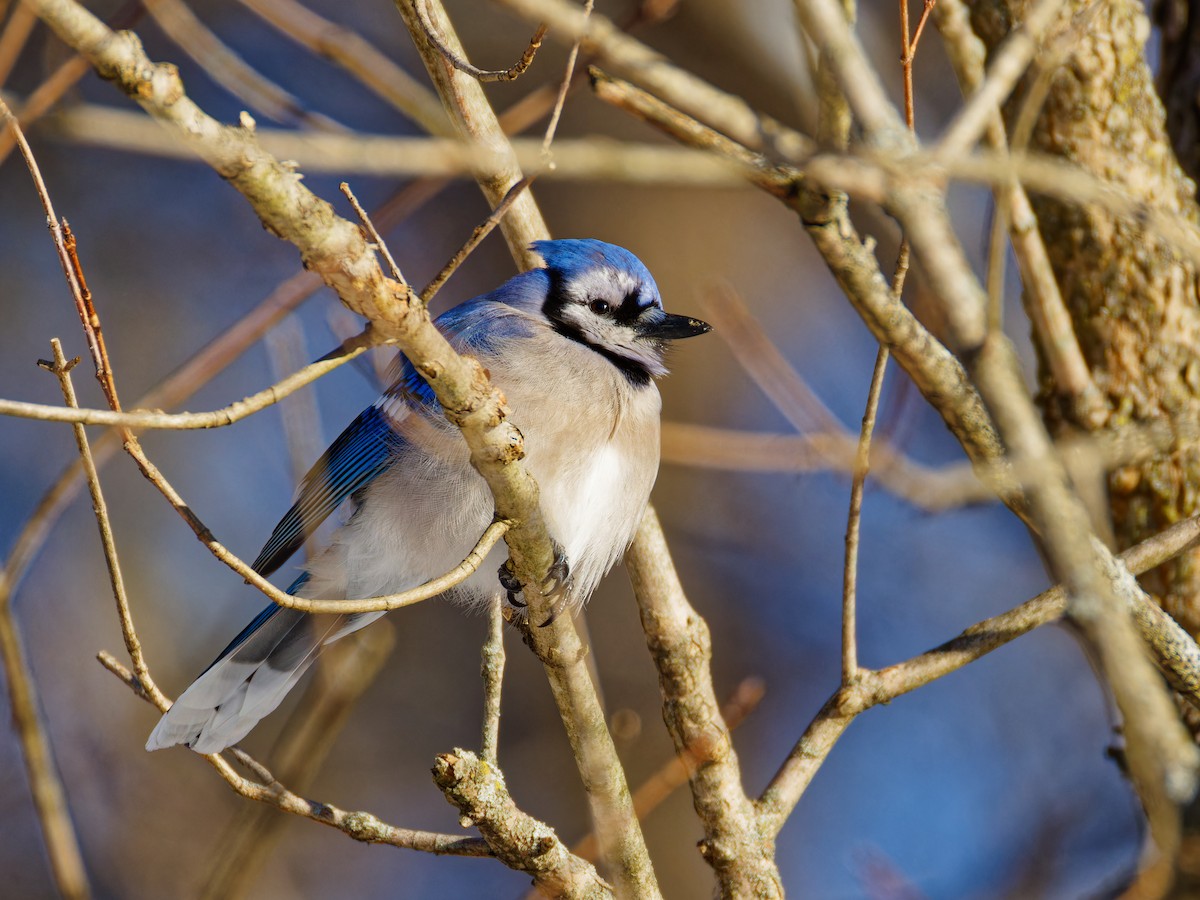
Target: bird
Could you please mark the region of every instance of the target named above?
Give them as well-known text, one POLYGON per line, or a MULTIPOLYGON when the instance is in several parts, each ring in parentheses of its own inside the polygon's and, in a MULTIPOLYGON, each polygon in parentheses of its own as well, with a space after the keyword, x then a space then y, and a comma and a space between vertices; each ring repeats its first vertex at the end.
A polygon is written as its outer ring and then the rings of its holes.
MULTIPOLYGON (((475 356, 501 391, 524 438, 525 463, 540 487, 540 505, 556 552, 549 582, 558 607, 576 612, 631 543, 647 505, 658 470, 661 397, 654 381, 667 373, 665 354, 672 341, 708 333, 712 326, 695 318, 666 312, 653 276, 633 253, 619 246, 591 238, 536 241, 531 247, 545 264, 517 275, 494 290, 453 307, 434 322, 458 353, 475 356)), ((342 508, 343 520, 324 549, 311 557, 286 592, 294 596, 336 600, 399 593, 449 571, 466 557, 495 516, 492 496, 483 478, 471 466, 465 438, 444 416, 431 388, 401 353, 393 365, 391 386, 331 444, 300 483, 295 502, 279 522, 252 566, 264 578, 277 571, 331 514, 342 508)), ((243 629, 162 716, 146 742, 147 751, 183 744, 204 755, 219 752, 243 739, 257 723, 275 709, 325 647, 384 614, 308 614, 271 603, 243 629)), ((499 598, 516 608, 524 605, 500 543, 470 577, 444 595, 467 606, 485 607, 499 598)))

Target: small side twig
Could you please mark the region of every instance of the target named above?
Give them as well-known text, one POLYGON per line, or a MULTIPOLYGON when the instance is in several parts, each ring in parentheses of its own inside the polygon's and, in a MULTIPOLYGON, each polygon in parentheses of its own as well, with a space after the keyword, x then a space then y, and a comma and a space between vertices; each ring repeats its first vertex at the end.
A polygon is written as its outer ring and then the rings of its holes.
MULTIPOLYGON (((152 678, 134 625, 106 504, 84 427, 78 424, 74 428, 78 450, 85 471, 93 508, 100 533, 101 541, 125 646, 132 663, 138 691, 162 710, 169 706, 169 702, 152 678)), ((58 339, 52 339, 54 359, 52 364, 44 366, 58 376, 65 401, 69 407, 76 405, 76 397, 69 373, 73 363, 68 365, 58 339)))
POLYGON ((858 677, 856 609, 857 574, 863 497, 866 479, 869 471, 871 442, 889 356, 888 348, 881 346, 877 353, 853 468, 848 520, 846 532, 843 577, 842 632, 842 685, 852 684, 858 677))
MULTIPOLYGON (((550 150, 568 93, 571 87, 582 41, 581 37, 572 43, 568 56, 564 74, 559 87, 549 121, 543 138, 542 151, 546 161, 546 165, 553 168, 553 164, 550 158, 550 150)), ((591 16, 594 6, 594 0, 585 0, 583 7, 583 15, 585 20, 591 16)), ((539 26, 544 31, 546 25, 539 26)))
POLYGON ((444 284, 481 242, 501 221, 519 197, 530 187, 537 175, 524 176, 511 187, 489 215, 473 231, 466 241, 420 293, 421 302, 428 305, 444 284))
POLYGON ((278 383, 220 409, 194 413, 167 413, 155 411, 123 411, 81 408, 74 409, 12 400, 0 399, 0 414, 45 421, 112 426, 135 429, 197 430, 231 425, 276 403, 344 364, 351 361, 378 343, 376 335, 367 331, 347 341, 332 353, 294 373, 278 383))
POLYGON ((513 81, 522 75, 531 65, 548 29, 545 24, 539 25, 522 55, 516 63, 507 69, 501 70, 483 70, 468 62, 450 48, 431 20, 426 0, 416 0, 414 7, 418 21, 426 37, 437 49, 447 62, 460 71, 484 83, 513 81))
POLYGON ((366 210, 363 208, 347 182, 343 181, 339 186, 340 190, 348 199, 373 245, 383 257, 394 279, 407 291, 408 285, 386 243, 381 236, 366 210))
MULTIPOLYGON (((860 669, 857 684, 840 688, 822 706, 756 804, 765 833, 777 834, 835 744, 856 717, 872 707, 883 704, 952 673, 1038 627, 1060 620, 1067 613, 1068 590, 1060 583, 1011 610, 971 626, 959 636, 908 660, 875 671, 860 669)), ((1189 702, 1200 708, 1200 648, 1152 599, 1138 589, 1134 578, 1200 543, 1200 516, 1179 523, 1117 556, 1122 571, 1107 571, 1103 574, 1124 599, 1143 638, 1155 651, 1160 669, 1189 702)))

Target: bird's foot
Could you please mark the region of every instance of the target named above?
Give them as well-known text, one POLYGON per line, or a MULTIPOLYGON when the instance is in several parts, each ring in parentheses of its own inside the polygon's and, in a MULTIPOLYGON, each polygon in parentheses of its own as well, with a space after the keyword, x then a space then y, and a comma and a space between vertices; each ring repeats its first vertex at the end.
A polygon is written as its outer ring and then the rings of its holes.
POLYGON ((524 609, 527 605, 525 601, 519 598, 524 588, 512 569, 511 560, 506 560, 498 571, 498 579, 502 588, 506 591, 506 598, 510 606, 524 609))
POLYGON ((552 542, 554 553, 554 560, 541 586, 543 595, 552 603, 550 615, 539 627, 545 627, 551 624, 565 608, 573 592, 573 579, 570 572, 570 567, 563 548, 556 542, 552 542))
MULTIPOLYGON (((573 580, 570 573, 570 567, 563 548, 553 541, 554 560, 540 586, 541 593, 551 604, 550 616, 538 626, 545 627, 551 624, 567 605, 573 591, 573 580)), ((507 596, 507 602, 513 607, 524 608, 528 605, 521 597, 524 588, 513 570, 509 559, 498 569, 498 579, 507 596)))

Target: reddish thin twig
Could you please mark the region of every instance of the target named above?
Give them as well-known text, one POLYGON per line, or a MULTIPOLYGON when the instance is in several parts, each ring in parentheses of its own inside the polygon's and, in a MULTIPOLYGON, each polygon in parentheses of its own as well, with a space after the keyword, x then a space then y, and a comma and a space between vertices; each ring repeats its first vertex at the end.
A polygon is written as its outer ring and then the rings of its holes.
POLYGON ((95 375, 113 411, 120 411, 121 407, 116 390, 100 320, 78 256, 76 238, 67 221, 64 217, 61 222, 63 248, 79 291, 77 298, 78 309, 95 365, 95 375))

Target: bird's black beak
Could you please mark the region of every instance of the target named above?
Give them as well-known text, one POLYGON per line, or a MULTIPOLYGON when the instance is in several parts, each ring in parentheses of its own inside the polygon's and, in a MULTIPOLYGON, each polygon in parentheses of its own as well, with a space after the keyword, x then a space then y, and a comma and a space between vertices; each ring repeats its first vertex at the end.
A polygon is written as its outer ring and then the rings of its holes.
POLYGON ((700 335, 712 331, 712 326, 700 320, 686 316, 665 313, 657 321, 644 323, 639 326, 638 330, 642 336, 658 340, 676 340, 700 335))

